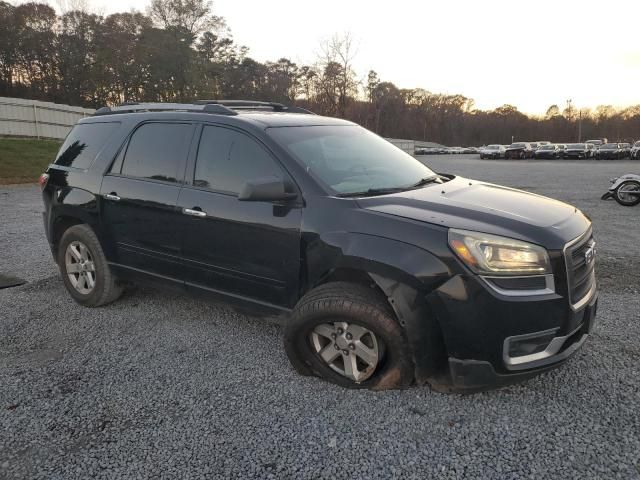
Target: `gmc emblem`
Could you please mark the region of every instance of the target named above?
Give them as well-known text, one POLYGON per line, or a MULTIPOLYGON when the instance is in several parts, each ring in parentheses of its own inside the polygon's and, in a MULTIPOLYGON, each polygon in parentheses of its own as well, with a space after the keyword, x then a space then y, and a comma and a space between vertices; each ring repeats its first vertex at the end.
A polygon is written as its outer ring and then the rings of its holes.
POLYGON ((596 250, 595 243, 594 243, 585 251, 584 255, 586 264, 591 264, 595 259, 596 254, 596 250))

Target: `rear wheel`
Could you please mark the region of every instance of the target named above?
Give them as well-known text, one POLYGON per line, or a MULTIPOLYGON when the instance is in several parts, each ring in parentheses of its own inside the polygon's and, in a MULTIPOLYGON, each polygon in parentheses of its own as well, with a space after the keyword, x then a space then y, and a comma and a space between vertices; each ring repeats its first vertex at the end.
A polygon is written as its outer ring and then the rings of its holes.
POLYGON ((58 247, 58 263, 65 286, 70 295, 80 304, 90 307, 95 307, 107 304, 117 299, 122 294, 122 288, 117 282, 108 265, 105 255, 93 230, 87 225, 75 225, 64 232, 58 247))
POLYGON ((292 318, 285 330, 285 348, 290 361, 299 371, 311 373, 347 388, 391 389, 408 386, 413 380, 413 366, 403 328, 399 325, 385 298, 372 288, 346 282, 334 282, 317 287, 302 298, 294 310, 292 318))
POLYGON ((640 203, 640 182, 632 180, 621 182, 615 192, 615 199, 620 205, 627 206, 634 206, 640 203))

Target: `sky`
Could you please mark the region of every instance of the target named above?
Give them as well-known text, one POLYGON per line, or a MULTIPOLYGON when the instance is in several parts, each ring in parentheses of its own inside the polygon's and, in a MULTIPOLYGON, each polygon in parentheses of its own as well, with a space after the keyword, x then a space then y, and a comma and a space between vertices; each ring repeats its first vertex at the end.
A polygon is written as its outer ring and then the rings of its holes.
MULTIPOLYGON (((382 81, 390 81, 402 88, 423 88, 435 93, 461 94, 474 99, 478 108, 489 109, 509 103, 530 114, 543 114, 550 105, 556 104, 563 108, 570 98, 575 108, 591 108, 603 104, 619 107, 640 104, 640 1, 636 0, 441 0, 386 0, 319 0, 315 1, 293 0, 213 0, 214 14, 224 17, 235 41, 248 47, 253 58, 263 61, 287 57, 299 64, 314 63, 322 42, 335 34, 351 33, 357 47, 354 67, 362 81, 370 69, 375 70, 382 81)), ((148 0, 87 0, 89 8, 104 14, 135 9, 145 11, 148 0)))

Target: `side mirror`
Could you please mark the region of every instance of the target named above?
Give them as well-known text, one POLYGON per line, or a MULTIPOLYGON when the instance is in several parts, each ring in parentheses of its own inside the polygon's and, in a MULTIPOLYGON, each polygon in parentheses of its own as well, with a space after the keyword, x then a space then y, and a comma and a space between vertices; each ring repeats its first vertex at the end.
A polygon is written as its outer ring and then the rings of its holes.
POLYGON ((288 182, 280 178, 272 176, 254 179, 246 182, 243 186, 238 196, 238 200, 245 201, 285 201, 297 198, 297 193, 292 192, 293 188, 289 186, 288 182))

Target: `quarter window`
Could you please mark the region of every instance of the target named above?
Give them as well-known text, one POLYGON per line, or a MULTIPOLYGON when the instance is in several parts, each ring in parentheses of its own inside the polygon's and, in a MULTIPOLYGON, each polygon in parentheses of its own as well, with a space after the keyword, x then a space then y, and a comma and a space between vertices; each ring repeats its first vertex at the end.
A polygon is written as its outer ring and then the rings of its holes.
POLYGON ((192 128, 191 124, 149 123, 141 126, 134 132, 129 142, 124 158, 122 168, 122 174, 128 176, 173 182, 180 182, 183 176, 181 170, 188 151, 192 128))
POLYGON ((208 126, 204 126, 199 146, 194 177, 194 185, 228 193, 238 194, 246 181, 262 177, 271 176, 283 177, 282 171, 262 146, 245 134, 227 128, 208 126))
POLYGON ((94 159, 110 137, 120 124, 115 122, 105 123, 94 122, 81 124, 76 125, 66 138, 58 153, 57 157, 54 163, 57 165, 82 169, 86 169, 90 167, 94 159))

